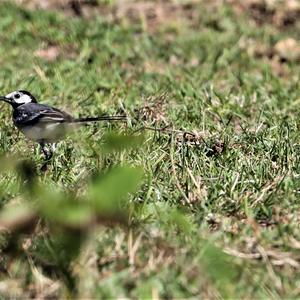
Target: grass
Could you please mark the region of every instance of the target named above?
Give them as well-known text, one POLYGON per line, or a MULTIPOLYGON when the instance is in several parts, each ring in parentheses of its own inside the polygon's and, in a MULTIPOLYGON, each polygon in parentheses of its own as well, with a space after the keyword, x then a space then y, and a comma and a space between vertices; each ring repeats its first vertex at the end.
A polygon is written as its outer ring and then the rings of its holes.
POLYGON ((0 224, 9 224, 9 232, 1 230, 1 278, 0 293, 3 298, 42 297, 47 298, 199 298, 298 298, 300 280, 299 187, 300 162, 299 157, 299 61, 279 57, 274 49, 277 42, 289 38, 298 39, 299 22, 282 28, 268 22, 257 25, 249 14, 237 14, 231 6, 223 4, 212 9, 210 4, 199 1, 193 7, 195 14, 191 21, 166 22, 150 29, 146 21, 111 20, 101 16, 89 18, 67 17, 61 12, 33 11, 5 2, 0 4, 0 56, 2 79, 0 83, 1 95, 19 89, 29 90, 43 102, 57 106, 78 116, 87 116, 105 113, 113 114, 125 110, 129 116, 129 124, 96 124, 86 127, 59 144, 53 162, 46 173, 30 169, 43 163, 37 148, 16 131, 11 122, 10 108, 1 104, 0 152, 18 165, 15 171, 4 168, 5 159, 1 161, 0 201, 3 213, 0 224), (256 55, 260 47, 271 49, 275 54, 256 55), (138 131, 144 126, 163 129, 138 131), (50 53, 51 46, 56 53, 54 60, 50 53), (36 178, 29 182, 24 176, 36 178), (13 212, 4 214, 10 206, 13 212))

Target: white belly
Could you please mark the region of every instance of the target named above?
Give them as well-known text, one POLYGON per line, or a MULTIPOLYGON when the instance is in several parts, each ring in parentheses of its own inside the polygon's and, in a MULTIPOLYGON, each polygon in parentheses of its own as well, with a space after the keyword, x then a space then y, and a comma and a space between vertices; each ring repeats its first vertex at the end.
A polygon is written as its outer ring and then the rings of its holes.
POLYGON ((66 130, 65 126, 63 124, 59 123, 53 123, 51 124, 40 124, 33 126, 27 126, 20 128, 21 132, 28 138, 31 140, 36 141, 40 141, 42 140, 46 142, 55 142, 61 139, 65 136, 66 130))

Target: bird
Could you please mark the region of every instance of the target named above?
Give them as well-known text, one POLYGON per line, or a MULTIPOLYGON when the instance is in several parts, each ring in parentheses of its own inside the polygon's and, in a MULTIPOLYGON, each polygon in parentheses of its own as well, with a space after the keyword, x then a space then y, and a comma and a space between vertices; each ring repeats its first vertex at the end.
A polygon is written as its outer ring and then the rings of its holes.
POLYGON ((128 118, 124 115, 114 115, 112 116, 106 115, 95 117, 76 118, 61 110, 45 104, 40 104, 34 96, 29 92, 25 90, 18 90, 8 94, 5 96, 0 96, 0 100, 10 104, 13 110, 12 117, 14 125, 29 139, 39 144, 47 162, 53 157, 53 150, 47 150, 47 144, 55 145, 56 142, 64 138, 68 130, 72 128, 76 125, 84 124, 92 122, 105 121, 123 121, 128 118))

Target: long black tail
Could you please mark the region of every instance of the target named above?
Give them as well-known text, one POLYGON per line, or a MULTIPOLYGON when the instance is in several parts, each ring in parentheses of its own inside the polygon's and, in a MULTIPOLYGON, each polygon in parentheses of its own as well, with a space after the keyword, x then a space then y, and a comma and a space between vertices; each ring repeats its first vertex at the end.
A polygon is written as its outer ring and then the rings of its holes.
POLYGON ((106 116, 92 117, 80 118, 72 120, 71 123, 86 123, 90 122, 107 121, 126 121, 127 117, 124 115, 117 115, 113 116, 106 116))

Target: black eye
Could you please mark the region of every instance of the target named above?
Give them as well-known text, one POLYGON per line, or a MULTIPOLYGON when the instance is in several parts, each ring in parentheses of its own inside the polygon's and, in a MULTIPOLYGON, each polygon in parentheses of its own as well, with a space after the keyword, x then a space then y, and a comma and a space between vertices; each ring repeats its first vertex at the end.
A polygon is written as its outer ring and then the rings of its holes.
POLYGON ((19 99, 20 98, 20 94, 16 94, 14 97, 14 98, 19 99))

